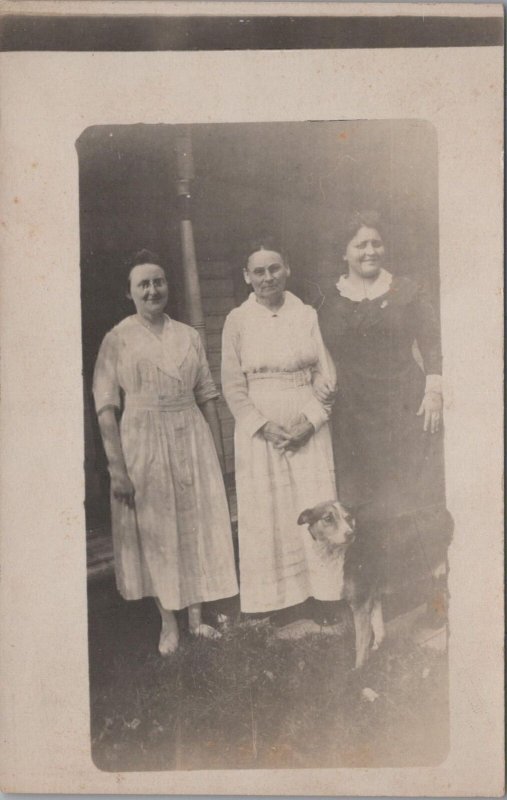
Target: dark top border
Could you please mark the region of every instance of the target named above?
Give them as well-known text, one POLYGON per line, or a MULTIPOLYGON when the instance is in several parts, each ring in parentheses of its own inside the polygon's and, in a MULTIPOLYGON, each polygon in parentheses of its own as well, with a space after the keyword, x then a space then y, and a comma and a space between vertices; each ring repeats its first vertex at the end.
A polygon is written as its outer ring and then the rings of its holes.
POLYGON ((491 46, 503 44, 503 19, 499 17, 335 17, 263 17, 199 16, 194 17, 138 16, 69 16, 7 15, 0 20, 0 51, 190 51, 322 49, 491 46))

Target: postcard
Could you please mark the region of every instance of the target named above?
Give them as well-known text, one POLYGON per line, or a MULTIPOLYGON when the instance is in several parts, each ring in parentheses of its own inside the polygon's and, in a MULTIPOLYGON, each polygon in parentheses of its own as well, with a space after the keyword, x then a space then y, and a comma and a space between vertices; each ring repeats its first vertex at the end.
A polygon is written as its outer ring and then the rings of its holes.
POLYGON ((503 216, 503 8, 496 4, 50 2, 3 3, 0 24, 2 446, 1 613, 2 789, 7 792, 155 794, 497 796, 504 792, 503 617, 503 216))

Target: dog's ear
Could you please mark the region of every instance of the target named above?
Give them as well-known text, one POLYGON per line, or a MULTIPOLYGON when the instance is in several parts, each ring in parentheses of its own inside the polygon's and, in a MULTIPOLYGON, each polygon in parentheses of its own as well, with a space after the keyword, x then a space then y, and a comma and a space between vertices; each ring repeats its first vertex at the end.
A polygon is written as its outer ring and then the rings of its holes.
POLYGON ((312 521, 312 509, 307 509, 300 513, 297 523, 299 525, 310 524, 312 521))

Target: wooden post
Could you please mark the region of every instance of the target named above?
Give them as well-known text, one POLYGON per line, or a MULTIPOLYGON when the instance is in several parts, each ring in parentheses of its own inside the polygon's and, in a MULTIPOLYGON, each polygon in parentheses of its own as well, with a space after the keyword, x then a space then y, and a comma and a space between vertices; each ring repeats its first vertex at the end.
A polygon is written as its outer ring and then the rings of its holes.
POLYGON ((183 271, 186 311, 189 323, 199 332, 206 350, 207 342, 199 279, 191 218, 191 202, 190 185, 194 175, 190 133, 184 129, 176 138, 177 178, 177 188, 178 202, 181 215, 180 225, 183 263, 183 271))

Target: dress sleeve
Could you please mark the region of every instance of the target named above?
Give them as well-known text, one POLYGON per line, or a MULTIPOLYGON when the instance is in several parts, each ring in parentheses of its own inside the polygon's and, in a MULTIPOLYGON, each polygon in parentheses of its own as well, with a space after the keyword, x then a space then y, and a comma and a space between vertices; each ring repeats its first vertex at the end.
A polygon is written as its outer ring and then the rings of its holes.
POLYGON ((416 340, 422 357, 424 367, 424 371, 427 376, 432 375, 441 375, 442 371, 442 359, 440 339, 440 333, 438 319, 427 292, 421 288, 417 295, 415 306, 416 340))
MULTIPOLYGON (((320 330, 316 311, 310 308, 312 319, 310 334, 316 346, 318 357, 317 363, 313 373, 313 379, 315 382, 316 376, 322 378, 328 385, 333 392, 336 387, 336 371, 332 360, 324 344, 320 330)), ((302 410, 305 415, 316 431, 329 419, 331 411, 331 403, 322 404, 314 394, 302 410)))
POLYGON ((258 410, 249 398, 248 391, 247 379, 241 368, 240 355, 240 333, 236 322, 230 314, 225 321, 222 337, 222 388, 224 396, 231 412, 235 419, 236 423, 252 437, 268 421, 258 410))
POLYGON ((200 335, 197 332, 195 344, 197 353, 198 366, 196 380, 193 391, 197 404, 201 405, 212 399, 218 398, 219 394, 212 377, 200 335))
POLYGON ((105 407, 112 407, 120 409, 121 405, 120 396, 120 388, 117 376, 118 344, 118 336, 113 329, 104 338, 100 347, 95 366, 93 380, 93 393, 96 411, 98 415, 105 407))

